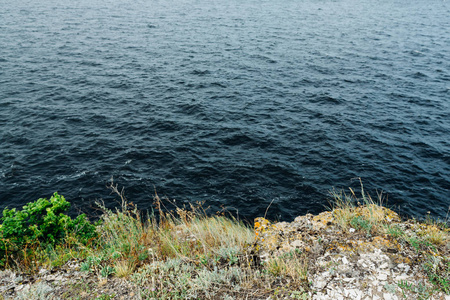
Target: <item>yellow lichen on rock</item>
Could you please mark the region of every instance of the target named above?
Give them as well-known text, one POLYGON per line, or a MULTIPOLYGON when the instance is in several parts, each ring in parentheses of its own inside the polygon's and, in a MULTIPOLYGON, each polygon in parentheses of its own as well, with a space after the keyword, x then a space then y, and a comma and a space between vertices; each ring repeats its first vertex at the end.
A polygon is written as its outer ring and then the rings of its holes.
POLYGON ((264 218, 260 217, 255 219, 254 226, 256 240, 256 244, 258 244, 259 248, 267 248, 272 249, 277 246, 278 242, 278 238, 274 230, 275 229, 269 220, 268 220, 264 218))
POLYGON ((321 230, 332 224, 334 221, 334 217, 332 212, 328 211, 324 212, 323 212, 318 215, 314 216, 312 219, 313 229, 317 230, 321 230))
MULTIPOLYGON (((303 257, 305 278, 311 278, 312 286, 319 295, 333 283, 339 286, 334 278, 341 278, 340 284, 352 290, 354 282, 359 282, 362 289, 361 294, 372 291, 376 287, 378 291, 385 286, 395 286, 400 282, 426 280, 427 273, 423 268, 424 264, 432 264, 434 272, 439 272, 441 280, 447 280, 450 267, 446 265, 450 252, 450 230, 442 223, 421 223, 415 220, 402 221, 398 214, 390 209, 371 203, 356 206, 346 205, 315 215, 310 214, 296 217, 294 221, 289 223, 285 222, 272 223, 263 217, 255 219, 254 227, 256 239, 251 252, 268 268, 269 272, 279 274, 290 268, 294 260, 303 257)), ((320 298, 316 299, 339 299, 337 298, 320 298)), ((401 295, 403 290, 396 294, 401 295)))
POLYGON ((390 257, 394 261, 405 262, 410 259, 403 259, 401 255, 418 255, 422 253, 435 256, 442 253, 434 251, 435 247, 426 246, 423 241, 427 241, 435 245, 445 245, 450 240, 448 230, 440 228, 439 226, 420 223, 414 221, 402 222, 398 214, 387 208, 373 204, 323 212, 315 216, 310 214, 298 217, 291 223, 284 222, 272 223, 264 218, 256 218, 254 225, 256 239, 254 247, 260 255, 265 260, 295 251, 314 256, 322 253, 353 255, 358 255, 375 251, 381 251, 390 257), (416 254, 410 252, 411 247, 417 247, 416 254), (341 223, 345 219, 346 224, 341 223))
POLYGON ((257 236, 261 233, 267 230, 268 228, 271 224, 271 222, 264 218, 260 217, 259 217, 255 219, 254 223, 254 227, 255 233, 257 236))

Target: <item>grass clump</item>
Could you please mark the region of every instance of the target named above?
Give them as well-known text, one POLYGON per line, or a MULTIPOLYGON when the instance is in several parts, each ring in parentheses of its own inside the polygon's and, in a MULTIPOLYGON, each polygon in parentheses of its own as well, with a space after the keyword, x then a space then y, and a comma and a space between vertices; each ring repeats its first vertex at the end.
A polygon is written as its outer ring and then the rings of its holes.
POLYGON ((129 261, 123 260, 119 260, 114 263, 114 267, 115 273, 117 277, 126 278, 133 274, 135 267, 135 263, 129 261))
POLYGON ((361 190, 361 197, 357 197, 355 192, 350 188, 350 194, 348 194, 343 191, 332 190, 330 193, 333 198, 331 205, 333 216, 337 224, 338 224, 344 229, 352 228, 363 231, 368 235, 384 232, 384 228, 394 220, 399 221, 397 214, 383 206, 384 200, 381 193, 377 193, 377 200, 373 200, 371 196, 365 193, 361 179, 360 178, 361 190))
POLYGON ((438 289, 449 295, 450 295, 450 258, 448 257, 443 258, 433 257, 429 257, 428 261, 424 264, 424 268, 430 280, 435 286, 438 289))
POLYGON ((273 258, 267 262, 265 267, 268 272, 273 275, 276 276, 288 277, 293 281, 300 286, 307 284, 308 278, 308 261, 306 256, 295 250, 293 250, 279 257, 273 258))

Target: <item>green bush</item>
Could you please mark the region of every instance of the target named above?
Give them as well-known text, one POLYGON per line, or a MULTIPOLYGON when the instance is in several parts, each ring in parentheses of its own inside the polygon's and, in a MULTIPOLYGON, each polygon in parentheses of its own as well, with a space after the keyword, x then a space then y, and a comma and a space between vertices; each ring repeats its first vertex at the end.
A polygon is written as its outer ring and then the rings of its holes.
POLYGON ((49 200, 41 198, 24 206, 22 210, 10 209, 4 209, 2 218, 0 218, 0 263, 4 263, 4 259, 8 255, 14 254, 25 249, 35 249, 41 246, 53 246, 63 242, 67 236, 71 235, 76 237, 76 241, 85 244, 97 237, 95 226, 91 224, 83 214, 74 219, 65 214, 70 207, 70 203, 66 201, 64 197, 55 192, 49 200))

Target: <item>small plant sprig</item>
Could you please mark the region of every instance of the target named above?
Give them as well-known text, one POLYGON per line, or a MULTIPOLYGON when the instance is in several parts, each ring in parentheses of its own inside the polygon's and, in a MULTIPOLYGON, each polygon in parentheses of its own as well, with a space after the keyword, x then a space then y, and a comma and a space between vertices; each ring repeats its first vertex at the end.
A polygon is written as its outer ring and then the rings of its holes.
POLYGON ((106 278, 111 275, 115 273, 115 269, 107 265, 106 265, 102 267, 101 266, 100 272, 100 276, 106 278))

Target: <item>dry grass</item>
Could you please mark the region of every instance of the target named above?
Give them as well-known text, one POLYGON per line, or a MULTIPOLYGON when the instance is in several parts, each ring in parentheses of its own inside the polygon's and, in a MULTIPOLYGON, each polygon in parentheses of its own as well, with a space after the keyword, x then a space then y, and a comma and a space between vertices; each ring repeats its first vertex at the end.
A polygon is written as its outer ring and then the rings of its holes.
POLYGON ((122 200, 122 208, 115 211, 105 209, 99 229, 101 233, 101 247, 92 250, 91 256, 96 258, 84 268, 98 274, 108 266, 114 266, 114 276, 128 278, 138 285, 144 288, 142 298, 149 299, 201 298, 206 299, 229 295, 239 299, 254 295, 264 296, 281 286, 280 278, 289 283, 289 288, 302 288, 307 286, 307 257, 297 253, 292 253, 271 261, 265 265, 255 264, 252 256, 247 252, 248 246, 255 241, 255 235, 252 229, 235 218, 221 215, 208 215, 199 204, 181 208, 177 208, 172 211, 166 209, 162 200, 156 194, 154 198, 157 213, 147 216, 144 221, 136 207, 129 205, 122 192, 118 191, 116 186, 112 186, 112 190, 118 194, 122 200))
POLYGON ((385 232, 386 223, 387 224, 394 220, 398 221, 400 220, 396 214, 383 206, 386 202, 381 193, 377 193, 377 199, 373 200, 371 196, 365 193, 361 179, 359 179, 361 187, 361 195, 359 198, 351 188, 349 188, 350 192, 348 194, 343 191, 332 190, 330 193, 333 198, 331 203, 331 207, 335 221, 344 229, 348 229, 350 227, 360 227, 358 229, 363 229, 369 233, 378 233, 385 232))
POLYGON ((350 195, 346 193, 342 190, 339 191, 333 188, 334 189, 329 192, 333 200, 330 203, 330 208, 333 213, 333 216, 335 220, 342 228, 347 229, 351 221, 355 216, 354 209, 355 207, 356 197, 352 189, 349 190, 353 193, 350 195))
POLYGON ((131 261, 121 260, 117 261, 116 261, 114 265, 115 274, 117 277, 126 278, 130 276, 134 272, 135 268, 135 263, 131 261))
POLYGON ((285 254, 281 257, 271 258, 266 264, 265 269, 271 274, 275 276, 289 277, 294 283, 301 285, 306 283, 308 279, 308 259, 305 254, 301 255, 298 253, 293 252, 285 254))
POLYGON ((449 238, 449 234, 437 226, 435 225, 428 225, 427 227, 417 233, 424 238, 427 241, 433 244, 437 245, 441 245, 445 243, 448 239, 449 238))
POLYGON ((197 261, 212 258, 229 260, 233 258, 224 254, 224 249, 244 249, 244 246, 252 242, 254 238, 253 231, 248 227, 234 218, 214 215, 210 216, 199 206, 192 205, 187 208, 178 208, 173 211, 163 211, 164 205, 161 199, 155 194, 155 202, 159 215, 153 214, 148 216, 145 221, 141 220, 141 215, 134 205, 129 205, 122 192, 119 192, 116 186, 110 186, 122 199, 122 209, 114 211, 108 210, 101 205, 104 211, 99 229, 101 233, 102 248, 104 260, 113 261, 122 266, 142 263, 156 261, 164 261, 175 258, 193 261, 197 261))
MULTIPOLYGON (((196 250, 201 254, 205 254, 223 247, 236 247, 243 248, 244 245, 252 241, 254 235, 252 231, 234 219, 230 219, 222 216, 214 216, 205 218, 200 215, 197 215, 195 210, 192 210, 192 216, 188 219, 180 219, 179 224, 175 226, 176 231, 171 233, 175 233, 171 240, 180 243, 187 241, 198 244, 201 248, 196 250)), ((180 209, 177 213, 181 213, 180 209)))

